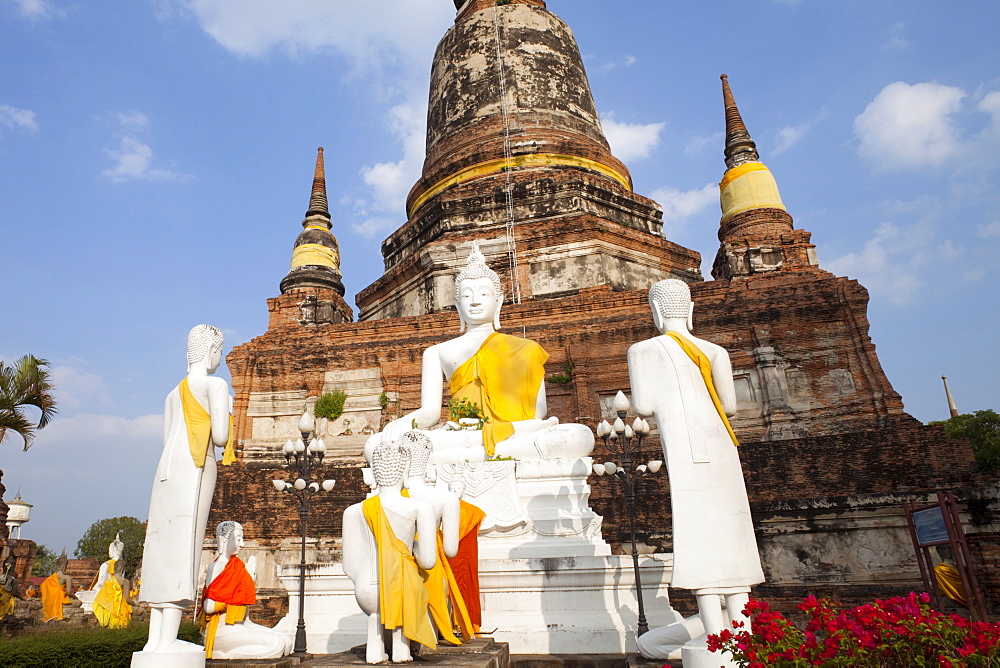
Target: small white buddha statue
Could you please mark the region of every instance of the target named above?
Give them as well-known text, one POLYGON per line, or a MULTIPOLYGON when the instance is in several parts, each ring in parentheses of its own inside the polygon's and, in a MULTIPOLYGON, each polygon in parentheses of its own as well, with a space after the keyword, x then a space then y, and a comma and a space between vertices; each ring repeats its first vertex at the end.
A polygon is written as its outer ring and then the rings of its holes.
MULTIPOLYGON (((435 523, 438 529, 434 537, 427 536, 426 540, 435 540, 437 552, 437 564, 427 575, 427 586, 431 616, 442 639, 451 644, 458 645, 464 640, 470 640, 475 632, 469 613, 448 561, 458 554, 460 534, 461 504, 459 495, 428 484, 427 479, 429 459, 432 453, 432 442, 425 432, 411 430, 404 433, 400 441, 401 445, 409 451, 410 458, 404 486, 410 498, 426 502, 433 507, 435 514, 435 523), (453 619, 457 619, 462 640, 455 634, 453 628, 453 619)), ((418 541, 425 541, 425 534, 419 534, 418 541)))
POLYGON ((345 572, 355 585, 356 600, 368 619, 366 662, 374 665, 388 659, 382 632, 391 631, 391 660, 395 663, 413 661, 408 641, 412 640, 432 648, 436 646, 436 635, 430 621, 428 607, 428 593, 419 569, 433 570, 437 559, 436 540, 423 540, 415 545, 415 535, 435 536, 437 528, 435 510, 429 503, 401 495, 404 477, 409 461, 409 451, 395 442, 377 445, 372 452, 371 461, 374 477, 378 487, 377 494, 346 509, 343 518, 343 564, 345 572))
POLYGON ((414 426, 425 431, 433 443, 432 464, 485 460, 493 456, 529 460, 588 457, 594 448, 594 436, 590 429, 580 424, 559 424, 557 417, 546 417, 547 410, 544 381, 544 363, 549 355, 534 341, 500 333, 500 311, 504 299, 499 276, 487 266, 478 242, 474 242, 466 266, 456 279, 456 305, 463 333, 458 337, 429 347, 423 352, 420 407, 388 424, 381 433, 369 437, 364 451, 368 460, 376 444, 383 441, 394 442, 414 426), (478 410, 482 423, 468 415, 443 427, 431 430, 440 422, 443 395, 441 377, 449 379, 451 400, 478 410))
POLYGON ((244 542, 242 525, 232 521, 225 521, 216 526, 217 558, 208 565, 203 601, 206 658, 219 659, 271 659, 286 656, 292 651, 293 640, 291 636, 254 623, 247 618, 246 607, 256 601, 254 579, 257 561, 253 556, 245 565, 237 555, 244 542))
MULTIPOLYGON (((764 582, 735 435, 727 418, 736 413, 736 395, 729 355, 724 348, 690 334, 693 305, 686 282, 670 278, 653 285, 648 293, 654 324, 662 335, 632 345, 627 354, 633 406, 640 415, 655 415, 670 481, 674 559, 671 586, 694 590, 705 632, 715 634, 740 619, 752 585, 764 582)), ((688 643, 684 649, 684 666, 720 665, 721 657, 708 655, 703 636, 688 643)))

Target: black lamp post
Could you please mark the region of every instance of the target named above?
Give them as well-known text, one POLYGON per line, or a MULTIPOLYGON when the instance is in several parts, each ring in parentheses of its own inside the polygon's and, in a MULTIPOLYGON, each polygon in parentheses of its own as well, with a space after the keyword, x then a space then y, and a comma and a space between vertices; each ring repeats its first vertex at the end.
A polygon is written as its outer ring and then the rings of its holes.
POLYGON ((300 501, 299 513, 301 532, 301 549, 299 569, 299 613, 293 652, 297 656, 305 656, 307 647, 304 614, 305 560, 307 525, 310 498, 321 490, 330 491, 335 485, 335 480, 311 481, 313 469, 321 464, 325 453, 325 445, 321 438, 308 439, 314 428, 314 418, 307 408, 299 420, 298 428, 302 437, 294 443, 288 439, 282 449, 286 461, 286 468, 298 475, 293 483, 282 480, 272 480, 275 489, 296 495, 300 501))
POLYGON ((611 462, 593 465, 594 473, 600 476, 610 475, 618 479, 623 486, 625 503, 629 519, 632 556, 638 603, 638 622, 637 637, 649 631, 644 611, 644 605, 636 541, 635 520, 635 483, 648 473, 657 473, 663 465, 661 459, 638 465, 632 472, 632 457, 640 454, 643 439, 650 431, 648 423, 637 416, 631 426, 625 424, 625 419, 631 404, 620 390, 614 400, 613 407, 618 416, 613 425, 604 420, 597 427, 597 436, 601 438, 608 450, 620 456, 621 465, 611 462))

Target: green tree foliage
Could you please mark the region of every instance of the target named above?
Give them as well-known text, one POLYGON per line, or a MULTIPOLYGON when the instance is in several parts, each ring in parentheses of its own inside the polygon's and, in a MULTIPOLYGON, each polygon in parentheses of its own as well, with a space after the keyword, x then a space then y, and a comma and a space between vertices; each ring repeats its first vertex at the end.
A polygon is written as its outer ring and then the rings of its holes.
POLYGON ((52 394, 47 361, 25 354, 12 365, 6 365, 0 360, 0 444, 12 432, 17 434, 22 438, 24 451, 29 449, 35 436, 35 430, 43 428, 49 423, 56 413, 56 403, 52 394), (37 423, 24 409, 30 406, 35 408, 41 413, 37 423))
POLYGON ((322 395, 316 402, 314 410, 314 416, 320 418, 324 417, 334 421, 341 416, 347 396, 345 392, 339 389, 334 389, 333 391, 322 395))
POLYGON ((47 577, 57 570, 56 560, 58 555, 50 550, 44 545, 37 545, 35 557, 32 566, 32 576, 37 577, 47 577))
POLYGON ((124 545, 122 559, 125 577, 129 578, 133 577, 141 560, 145 533, 145 524, 134 517, 124 516, 96 521, 78 542, 74 554, 75 558, 95 558, 102 563, 108 559, 108 548, 120 531, 120 538, 124 545))
POLYGON ((987 409, 968 414, 962 414, 943 421, 930 423, 943 425, 946 434, 951 438, 964 438, 968 439, 972 447, 976 460, 981 470, 988 471, 1000 470, 1000 414, 992 410, 987 409))

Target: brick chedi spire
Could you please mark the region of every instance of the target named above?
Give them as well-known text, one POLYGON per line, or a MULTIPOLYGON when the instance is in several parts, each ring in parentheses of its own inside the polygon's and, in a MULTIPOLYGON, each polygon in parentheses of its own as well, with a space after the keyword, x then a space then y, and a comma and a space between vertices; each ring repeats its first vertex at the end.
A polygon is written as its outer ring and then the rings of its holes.
POLYGON ((323 157, 323 149, 319 147, 309 207, 302 223, 304 229, 296 239, 293 250, 290 270, 280 284, 282 295, 294 290, 318 288, 332 289, 342 297, 345 291, 341 279, 339 244, 331 231, 332 227, 331 217, 328 208, 323 157))
POLYGON ((712 274, 716 279, 736 278, 781 270, 809 268, 816 266, 815 248, 809 241, 811 235, 803 230, 793 230, 793 220, 786 210, 773 175, 760 160, 756 145, 745 125, 732 93, 727 75, 721 76, 725 111, 726 133, 724 153, 727 169, 720 184, 720 201, 722 214, 718 236, 722 243, 713 265, 712 274))
POLYGON ((570 28, 540 0, 456 0, 456 21, 438 45, 432 69, 427 122, 426 154, 422 173, 406 199, 407 222, 382 244, 386 275, 357 295, 360 320, 420 314, 454 308, 454 296, 447 287, 475 238, 482 239, 482 252, 502 277, 508 298, 550 299, 603 285, 618 290, 645 288, 659 278, 701 279, 699 254, 662 238, 662 209, 654 202, 633 192, 629 169, 614 156, 603 132, 579 48, 570 28))

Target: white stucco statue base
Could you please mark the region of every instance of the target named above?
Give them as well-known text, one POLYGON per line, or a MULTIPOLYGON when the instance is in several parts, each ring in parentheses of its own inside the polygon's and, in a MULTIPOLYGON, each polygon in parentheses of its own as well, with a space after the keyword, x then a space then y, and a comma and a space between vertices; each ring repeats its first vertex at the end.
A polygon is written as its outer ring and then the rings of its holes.
MULTIPOLYGON (((481 526, 479 542, 479 570, 484 634, 510 644, 511 653, 619 653, 635 651, 638 610, 631 556, 613 554, 601 535, 602 518, 590 509, 587 478, 592 462, 589 457, 538 461, 502 461, 437 465, 435 485, 446 489, 449 482, 459 479, 465 484, 464 500, 479 506, 488 514, 481 526)), ((338 653, 365 642, 367 618, 355 601, 354 586, 339 563, 314 567, 306 578, 305 610, 309 653, 338 653)), ((645 609, 650 626, 666 626, 682 619, 670 606, 666 596, 672 562, 671 555, 644 555, 639 558, 645 609)), ((282 566, 278 574, 289 591, 289 614, 278 624, 277 630, 294 630, 298 607, 298 566, 282 566)))
POLYGON ((206 660, 204 646, 177 640, 171 646, 171 651, 154 652, 150 651, 133 652, 131 664, 132 668, 204 668, 206 660))

